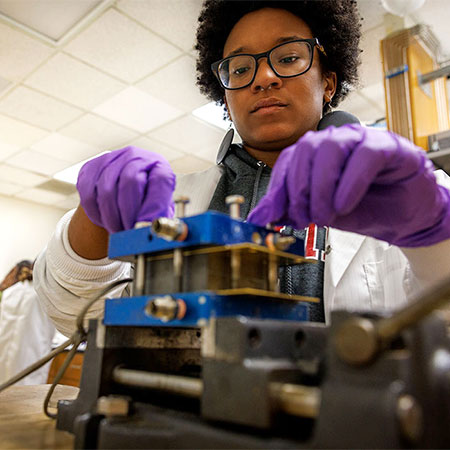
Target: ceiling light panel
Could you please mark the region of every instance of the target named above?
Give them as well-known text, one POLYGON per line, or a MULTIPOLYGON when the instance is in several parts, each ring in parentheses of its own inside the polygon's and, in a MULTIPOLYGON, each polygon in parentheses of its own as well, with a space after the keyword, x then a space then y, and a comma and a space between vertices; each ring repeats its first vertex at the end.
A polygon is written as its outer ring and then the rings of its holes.
POLYGON ((70 165, 65 161, 61 160, 30 150, 24 150, 7 159, 7 164, 41 174, 46 175, 50 175, 70 165))
POLYGON ((195 60, 192 56, 184 55, 173 62, 145 79, 136 85, 140 89, 161 100, 187 112, 188 112, 205 104, 209 101, 201 94, 196 86, 196 77, 195 60))
POLYGON ((184 50, 188 51, 193 47, 198 15, 202 4, 202 0, 153 0, 149 1, 135 0, 119 0, 116 7, 157 33, 184 50))
POLYGON ((116 149, 137 138, 138 134, 128 129, 97 116, 93 114, 86 114, 69 125, 58 131, 60 134, 79 140, 97 148, 99 151, 116 149))
POLYGON ((181 157, 186 155, 185 154, 168 146, 165 144, 153 139, 143 136, 135 140, 129 144, 131 145, 154 152, 159 154, 165 157, 169 162, 181 157))
POLYGON ((149 134, 149 136, 166 143, 175 148, 186 153, 193 153, 200 148, 203 148, 207 146, 217 150, 224 135, 223 131, 215 127, 209 125, 197 119, 191 115, 188 115, 170 123, 149 134))
POLYGON ((141 133, 145 133, 161 125, 182 115, 183 112, 133 87, 128 87, 116 95, 94 109, 94 112, 102 116, 141 133))
POLYGON ((81 108, 90 109, 96 106, 124 88, 124 84, 77 60, 67 55, 59 53, 53 57, 42 66, 26 80, 25 84, 38 90, 63 100, 81 108))
POLYGON ((98 157, 109 152, 105 151, 86 159, 76 163, 52 175, 55 180, 62 181, 69 184, 75 185, 77 181, 78 175, 81 169, 86 162, 97 157, 98 157))
POLYGON ((0 22, 0 76, 12 81, 17 82, 27 75, 50 56, 54 50, 49 46, 18 31, 11 27, 0 22))
POLYGON ((166 64, 181 53, 178 49, 115 10, 110 8, 103 15, 67 45, 65 51, 88 63, 129 83, 133 83, 166 64))
POLYGON ((201 120, 217 127, 224 130, 228 130, 233 125, 231 121, 224 118, 224 107, 216 104, 215 102, 210 102, 192 111, 193 115, 201 120))
POLYGON ((70 162, 71 163, 76 163, 80 161, 91 157, 99 153, 99 150, 95 147, 81 141, 67 137, 58 133, 53 133, 42 140, 31 146, 31 149, 55 158, 70 162))
POLYGON ((81 115, 83 111, 75 107, 59 101, 55 99, 26 87, 19 86, 0 101, 0 111, 8 115, 37 126, 50 130, 54 130, 68 123, 81 115))
POLYGON ((7 164, 0 164, 0 179, 15 184, 26 187, 33 187, 43 183, 49 178, 29 171, 6 165, 7 164))

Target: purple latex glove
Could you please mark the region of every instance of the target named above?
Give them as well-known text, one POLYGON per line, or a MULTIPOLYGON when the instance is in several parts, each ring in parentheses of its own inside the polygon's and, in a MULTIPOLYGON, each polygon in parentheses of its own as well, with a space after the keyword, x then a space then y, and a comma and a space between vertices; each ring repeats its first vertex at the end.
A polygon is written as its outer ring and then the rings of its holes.
POLYGON ((437 184, 433 171, 433 166, 424 152, 409 141, 392 133, 372 129, 352 124, 338 128, 330 127, 322 131, 306 133, 298 142, 282 151, 273 169, 268 191, 248 217, 248 221, 261 225, 270 223, 288 225, 301 229, 312 223, 322 226, 329 226, 370 236, 400 246, 409 247, 428 246, 450 238, 450 191, 437 184))
POLYGON ((80 195, 81 205, 89 218, 93 223, 104 228, 110 233, 133 228, 135 223, 139 221, 150 221, 158 217, 173 216, 174 208, 172 197, 175 186, 175 176, 167 160, 161 155, 135 147, 130 146, 125 148, 111 152, 89 161, 83 165, 78 177, 77 186, 80 195))

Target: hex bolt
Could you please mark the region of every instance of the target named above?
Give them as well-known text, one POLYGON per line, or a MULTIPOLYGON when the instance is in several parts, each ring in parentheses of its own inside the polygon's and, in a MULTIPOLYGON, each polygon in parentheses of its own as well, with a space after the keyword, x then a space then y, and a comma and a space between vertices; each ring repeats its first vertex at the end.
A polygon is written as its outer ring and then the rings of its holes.
POLYGON ((244 203, 244 197, 240 195, 231 195, 226 197, 225 201, 226 203, 229 207, 230 217, 235 219, 239 219, 241 218, 240 213, 240 205, 244 203))
POLYGON ((167 322, 172 320, 181 319, 185 316, 186 310, 186 303, 181 299, 176 299, 168 295, 154 298, 148 301, 144 311, 146 315, 159 319, 164 322, 167 322))
POLYGON ((185 215, 185 211, 186 203, 187 205, 190 201, 189 197, 185 196, 179 196, 174 200, 175 204, 175 216, 179 218, 184 217, 185 215))
POLYGON ((98 398, 96 408, 98 413, 107 416, 127 416, 129 412, 129 408, 131 399, 125 396, 110 395, 98 398))
POLYGON ((423 431, 423 412, 421 406, 414 397, 408 394, 403 394, 397 400, 397 417, 399 421, 401 433, 406 438, 412 443, 416 443, 421 438, 423 431))

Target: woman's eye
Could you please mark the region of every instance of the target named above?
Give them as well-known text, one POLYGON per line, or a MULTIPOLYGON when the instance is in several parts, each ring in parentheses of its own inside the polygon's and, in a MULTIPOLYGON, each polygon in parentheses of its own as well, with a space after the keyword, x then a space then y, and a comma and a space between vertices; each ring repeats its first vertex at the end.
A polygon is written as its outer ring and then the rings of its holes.
POLYGON ((238 67, 240 68, 233 69, 232 73, 234 74, 232 75, 241 75, 245 73, 249 70, 249 67, 238 67))
POLYGON ((288 56, 281 58, 279 61, 279 63, 285 64, 289 64, 293 63, 299 59, 301 59, 297 56, 288 56))

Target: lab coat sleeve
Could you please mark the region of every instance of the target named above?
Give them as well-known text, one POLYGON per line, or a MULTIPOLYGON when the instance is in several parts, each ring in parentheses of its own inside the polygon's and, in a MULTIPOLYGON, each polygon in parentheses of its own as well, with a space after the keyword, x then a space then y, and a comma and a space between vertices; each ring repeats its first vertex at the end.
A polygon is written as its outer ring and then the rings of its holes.
MULTIPOLYGON (((75 210, 69 212, 60 220, 48 245, 37 258, 33 273, 35 285, 42 306, 53 321, 58 330, 68 337, 75 329, 75 324, 77 316, 86 303, 98 296, 102 290, 115 281, 129 277, 131 272, 131 264, 106 258, 98 260, 90 260, 82 258, 73 251, 68 241, 68 225, 75 210)), ((101 316, 103 312, 103 301, 98 301, 91 308, 86 317, 87 319, 101 316)), ((126 285, 120 285, 109 291, 108 297, 120 297, 126 285)))

